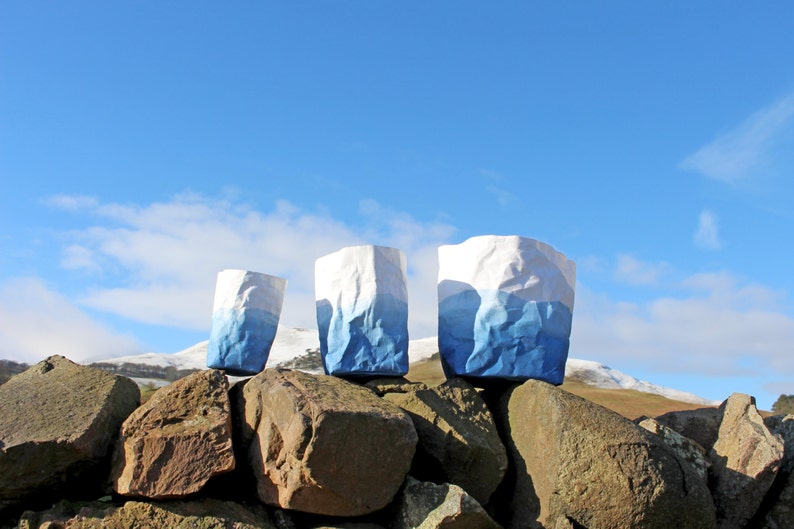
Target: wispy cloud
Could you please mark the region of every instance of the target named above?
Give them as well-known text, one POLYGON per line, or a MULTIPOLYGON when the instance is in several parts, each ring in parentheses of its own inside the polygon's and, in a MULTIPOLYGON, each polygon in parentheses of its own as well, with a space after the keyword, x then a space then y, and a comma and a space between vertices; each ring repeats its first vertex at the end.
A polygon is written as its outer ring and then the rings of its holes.
POLYGON ((697 227, 694 236, 694 241, 697 246, 704 249, 715 250, 722 248, 722 243, 719 232, 719 225, 717 216, 712 211, 705 209, 699 214, 697 227))
POLYGON ((789 133, 794 127, 794 92, 768 106, 754 113, 733 129, 719 135, 715 139, 686 158, 681 162, 680 167, 698 172, 709 178, 728 183, 736 183, 742 180, 774 169, 776 153, 794 150, 794 144, 780 145, 780 142, 790 142, 792 138, 789 133))
POLYGON ((126 355, 142 352, 140 344, 134 337, 114 331, 98 323, 70 300, 56 292, 38 278, 11 278, 0 285, 0 354, 0 358, 8 358, 28 362, 35 362, 54 354, 64 355, 76 362, 110 354, 126 355))
MULTIPOLYGON (((727 272, 692 275, 675 283, 677 294, 639 302, 627 302, 594 292, 578 284, 571 348, 571 356, 591 359, 630 369, 644 368, 648 373, 669 373, 686 374, 704 379, 742 377, 748 384, 758 379, 783 380, 788 392, 794 392, 794 382, 777 374, 794 372, 794 355, 790 355, 790 344, 794 342, 794 319, 780 308, 786 296, 761 285, 747 282, 727 272)), ((733 387, 730 391, 754 392, 752 388, 733 387)), ((727 394, 711 398, 725 398, 727 394)), ((695 394, 703 391, 695 388, 695 394)))
POLYGON ((44 204, 50 207, 67 210, 74 211, 81 209, 86 209, 96 207, 98 203, 97 199, 91 196, 83 195, 58 194, 56 195, 48 196, 43 201, 44 204))
POLYGON ((655 263, 643 262, 628 254, 620 254, 617 259, 617 263, 614 276, 617 281, 624 283, 635 285, 654 285, 659 283, 661 279, 670 272, 670 267, 666 262, 655 263))
MULTIPOLYGON (((224 268, 245 268, 288 278, 282 324, 315 328, 314 291, 314 261, 320 256, 348 245, 373 243, 397 247, 406 251, 409 268, 410 332, 413 337, 433 336, 437 330, 437 246, 455 241, 456 229, 446 223, 422 221, 369 200, 360 203, 356 222, 343 222, 324 211, 307 211, 287 202, 278 202, 271 210, 263 211, 232 200, 219 200, 198 195, 184 195, 165 202, 140 205, 126 205, 85 201, 82 206, 97 225, 65 234, 62 265, 70 270, 86 270, 90 278, 81 295, 69 300, 40 280, 25 278, 7 280, 0 287, 0 356, 31 361, 58 352, 79 360, 99 355, 141 352, 137 340, 100 324, 89 315, 97 311, 114 316, 110 321, 150 323, 173 329, 208 331, 216 272, 224 268)), ((629 368, 643 365, 657 373, 684 373, 696 377, 760 376, 777 384, 775 374, 794 372, 794 358, 789 351, 794 339, 794 319, 785 312, 786 295, 727 273, 683 274, 664 262, 647 262, 626 253, 618 256, 613 278, 624 285, 666 287, 665 296, 637 300, 624 293, 618 298, 577 285, 571 355, 629 368)), ((61 204, 81 203, 60 198, 61 204)))
MULTIPOLYGON (((140 206, 113 204, 96 204, 92 212, 103 224, 70 234, 76 241, 64 248, 62 265, 68 269, 121 270, 121 280, 107 287, 96 284, 79 300, 84 306, 118 315, 139 322, 203 331, 208 325, 216 272, 225 268, 244 268, 287 278, 289 282, 282 317, 286 325, 314 327, 314 263, 317 258, 345 246, 360 244, 380 244, 400 248, 406 253, 412 278, 409 291, 413 307, 435 307, 436 251, 437 245, 449 242, 455 228, 441 222, 421 222, 402 212, 386 209, 373 200, 364 200, 358 209, 362 220, 354 225, 341 222, 326 213, 305 211, 286 201, 278 202, 272 211, 262 212, 240 203, 187 194, 166 202, 140 206)), ((429 318, 411 314, 411 332, 418 336, 432 335, 436 331, 428 325, 429 318)))
POLYGON ((485 191, 492 195, 498 203, 500 207, 504 208, 509 206, 516 201, 516 194, 506 189, 504 183, 505 177, 500 173, 496 171, 488 169, 480 169, 479 172, 486 180, 485 191))

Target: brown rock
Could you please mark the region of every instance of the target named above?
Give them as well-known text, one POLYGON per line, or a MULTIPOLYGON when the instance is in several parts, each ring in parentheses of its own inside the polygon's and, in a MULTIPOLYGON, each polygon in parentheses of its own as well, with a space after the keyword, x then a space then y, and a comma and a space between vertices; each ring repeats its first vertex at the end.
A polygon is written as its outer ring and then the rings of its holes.
POLYGON ((783 443, 780 437, 773 435, 765 426, 762 418, 755 405, 755 399, 748 395, 733 393, 721 406, 723 417, 717 440, 709 453, 712 462, 711 477, 711 486, 720 528, 743 528, 755 514, 774 480, 783 459, 783 443))
POLYGON ((391 529, 501 529, 501 526, 494 521, 477 501, 456 485, 446 484, 439 485, 428 482, 420 482, 408 476, 405 486, 396 503, 396 513, 391 529))
POLYGON ((655 418, 659 423, 676 431, 680 434, 696 442, 705 449, 710 450, 717 438, 722 418, 722 410, 719 408, 713 408, 701 408, 693 410, 688 410, 669 412, 655 418))
POLYGON ((689 462, 697 472, 705 484, 708 482, 708 474, 711 464, 708 458, 706 450, 696 442, 653 419, 646 419, 638 423, 640 426, 657 435, 683 459, 689 462))
POLYGON ((95 503, 83 505, 60 504, 47 512, 26 512, 20 521, 18 529, 127 529, 131 528, 206 529, 276 529, 263 509, 245 507, 235 503, 206 499, 201 501, 147 503, 135 501, 130 501, 121 506, 117 506, 95 503))
POLYGON ((450 380, 439 386, 430 388, 424 387, 402 393, 387 393, 384 398, 406 410, 413 420, 419 439, 412 472, 415 476, 429 481, 446 482, 460 486, 478 502, 485 505, 504 477, 507 467, 507 455, 491 413, 475 388, 460 378, 450 380))
POLYGON ((410 467, 417 440, 415 429, 409 417, 400 408, 379 398, 370 390, 335 377, 278 369, 267 369, 247 382, 243 390, 247 428, 254 433, 249 449, 249 461, 256 477, 258 497, 265 503, 299 511, 336 516, 355 516, 367 514, 385 507, 396 494, 410 467))
POLYGON ((494 413, 502 426, 515 475, 512 483, 507 480, 496 496, 502 493, 511 497, 506 525, 511 528, 537 527, 538 522, 545 527, 565 526, 571 521, 575 527, 654 528, 711 528, 715 526, 714 509, 707 487, 688 463, 680 458, 658 438, 619 415, 545 382, 530 380, 503 393, 494 413))
POLYGON ((69 497, 100 490, 107 478, 112 445, 125 418, 140 404, 140 393, 136 384, 128 378, 112 375, 96 369, 78 365, 61 356, 51 356, 0 386, 0 504, 12 504, 31 497, 47 502, 59 488, 69 497))
POLYGON ((380 396, 390 393, 404 393, 422 389, 427 389, 427 385, 421 382, 412 382, 403 377, 377 377, 365 383, 364 386, 373 391, 380 396))
POLYGON ((233 470, 235 463, 232 447, 232 427, 227 378, 219 370, 205 370, 193 374, 160 389, 124 422, 114 465, 114 490, 119 494, 157 499, 180 498, 199 491, 211 477, 233 470))

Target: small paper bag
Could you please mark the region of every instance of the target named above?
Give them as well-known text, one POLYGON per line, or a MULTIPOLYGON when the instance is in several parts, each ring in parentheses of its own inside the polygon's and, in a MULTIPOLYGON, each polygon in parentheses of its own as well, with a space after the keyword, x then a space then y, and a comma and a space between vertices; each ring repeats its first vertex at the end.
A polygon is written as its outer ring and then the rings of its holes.
POLYGON ((287 280, 261 273, 243 270, 227 269, 218 273, 217 277, 210 336, 207 354, 207 367, 221 369, 237 375, 256 374, 264 369, 277 331, 287 280))

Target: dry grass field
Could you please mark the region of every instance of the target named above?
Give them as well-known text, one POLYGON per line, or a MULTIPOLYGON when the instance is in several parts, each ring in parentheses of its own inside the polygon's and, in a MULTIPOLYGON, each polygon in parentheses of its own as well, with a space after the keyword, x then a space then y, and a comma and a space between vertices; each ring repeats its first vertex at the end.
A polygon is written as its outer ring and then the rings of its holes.
MULTIPOLYGON (((662 396, 625 389, 604 389, 589 385, 579 381, 566 379, 561 388, 614 411, 632 420, 643 416, 654 417, 670 411, 675 411, 700 408, 704 405, 677 401, 666 398, 662 396)), ((440 361, 436 357, 429 360, 412 364, 406 378, 412 381, 420 381, 430 385, 437 385, 445 380, 440 361)))

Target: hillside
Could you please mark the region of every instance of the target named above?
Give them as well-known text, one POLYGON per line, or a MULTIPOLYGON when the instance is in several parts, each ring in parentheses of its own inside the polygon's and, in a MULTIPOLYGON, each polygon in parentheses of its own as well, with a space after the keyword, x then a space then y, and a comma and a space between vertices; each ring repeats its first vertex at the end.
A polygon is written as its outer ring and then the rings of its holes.
MULTIPOLYGON (((656 416, 669 411, 712 406, 719 404, 692 394, 642 381, 597 362, 568 358, 564 389, 604 406, 632 419, 642 415, 656 416)), ((89 365, 114 373, 127 376, 148 387, 161 387, 194 371, 205 369, 208 341, 203 341, 174 354, 156 353, 102 359, 89 365)), ((317 331, 310 329, 280 327, 267 363, 267 367, 283 367, 318 373, 322 372, 317 331)), ((437 338, 431 337, 411 341, 409 345, 410 368, 407 379, 435 385, 445 380, 438 355, 437 338)), ((3 361, 0 365, 8 377, 25 368, 24 364, 3 361)))
MULTIPOLYGON (((637 389, 630 389, 617 386, 612 383, 607 383, 600 372, 594 372, 585 377, 589 382, 578 379, 585 371, 573 369, 574 376, 566 376, 562 388, 583 398, 612 410, 630 419, 646 416, 653 417, 672 411, 686 410, 714 406, 718 404, 692 395, 697 402, 672 399, 657 393, 651 393, 637 389), (596 386, 598 380, 610 387, 596 386)), ((407 376, 408 380, 424 382, 431 385, 443 382, 445 378, 438 355, 429 359, 412 364, 407 376)), ((673 389, 672 394, 690 395, 673 389)), ((581 361, 570 359, 569 363, 574 365, 581 361)), ((633 377, 629 377, 629 384, 635 386, 633 377)), ((572 371, 569 366, 566 370, 567 374, 572 371)), ((641 384, 637 387, 648 387, 641 384)), ((648 385, 656 389, 660 387, 648 385)), ((590 363, 601 366, 594 362, 590 363)))

